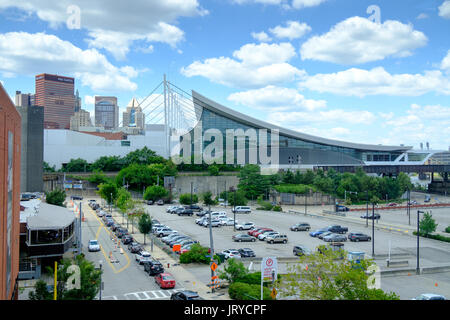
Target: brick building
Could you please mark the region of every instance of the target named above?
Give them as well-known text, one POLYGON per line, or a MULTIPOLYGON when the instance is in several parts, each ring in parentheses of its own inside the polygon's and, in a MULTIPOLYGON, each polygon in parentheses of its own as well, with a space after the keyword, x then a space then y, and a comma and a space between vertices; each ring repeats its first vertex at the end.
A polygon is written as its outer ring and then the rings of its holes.
POLYGON ((0 300, 13 299, 17 299, 17 278, 19 269, 20 215, 21 143, 21 116, 0 82, 0 300))

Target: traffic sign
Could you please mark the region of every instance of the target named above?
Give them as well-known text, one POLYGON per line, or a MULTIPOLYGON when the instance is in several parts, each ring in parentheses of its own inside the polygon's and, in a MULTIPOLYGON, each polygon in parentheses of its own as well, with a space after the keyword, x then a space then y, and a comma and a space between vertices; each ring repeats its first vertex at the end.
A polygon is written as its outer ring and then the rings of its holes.
POLYGON ((277 277, 277 258, 275 257, 266 257, 262 259, 261 264, 261 272, 262 282, 267 281, 274 281, 277 277))
POLYGON ((218 266, 214 261, 211 265, 211 270, 214 271, 217 269, 218 266))
POLYGON ((273 300, 274 299, 275 299, 277 295, 277 292, 275 288, 273 288, 270 294, 273 300))

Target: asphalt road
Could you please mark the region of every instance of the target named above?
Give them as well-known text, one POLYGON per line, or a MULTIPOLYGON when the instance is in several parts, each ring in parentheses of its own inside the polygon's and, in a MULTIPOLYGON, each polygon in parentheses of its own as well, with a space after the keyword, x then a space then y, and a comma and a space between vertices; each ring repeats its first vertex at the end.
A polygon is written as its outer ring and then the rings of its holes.
MULTIPOLYGON (((144 271, 144 267, 139 265, 135 260, 134 254, 130 253, 125 246, 122 252, 117 248, 112 238, 113 234, 109 228, 104 225, 102 219, 98 217, 84 201, 83 210, 86 220, 83 224, 82 234, 83 244, 83 250, 87 259, 93 262, 98 268, 101 260, 102 262, 104 289, 102 292, 102 300, 167 300, 172 292, 180 290, 181 286, 177 284, 174 290, 161 289, 148 274, 144 271), (99 252, 88 252, 88 242, 92 239, 98 239, 102 250, 99 252), (110 254, 112 254, 113 260, 118 262, 111 263, 110 254)), ((118 222, 122 222, 120 218, 118 222)))

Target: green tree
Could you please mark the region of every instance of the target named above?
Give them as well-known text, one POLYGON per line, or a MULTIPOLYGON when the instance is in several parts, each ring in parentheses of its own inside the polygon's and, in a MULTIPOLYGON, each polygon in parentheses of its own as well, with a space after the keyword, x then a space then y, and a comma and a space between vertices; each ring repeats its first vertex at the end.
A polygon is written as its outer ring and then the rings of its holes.
POLYGON ((247 199, 256 199, 260 195, 266 195, 266 193, 270 188, 270 180, 269 176, 263 175, 260 174, 260 166, 252 164, 248 164, 241 168, 239 175, 238 189, 242 191, 247 199))
POLYGON ((45 194, 46 198, 46 202, 49 204, 65 207, 64 202, 66 198, 66 194, 64 190, 53 190, 55 191, 47 192, 45 194))
POLYGON ((138 164, 145 165, 157 163, 164 163, 167 161, 162 157, 157 155, 155 151, 151 150, 146 147, 144 147, 144 148, 133 151, 127 154, 124 158, 124 166, 128 166, 132 164, 138 164))
POLYGON ((211 176, 219 176, 220 174, 220 170, 218 166, 216 165, 211 165, 209 166, 208 167, 208 171, 211 176))
POLYGON ((62 171, 65 172, 89 172, 91 171, 89 163, 85 160, 80 158, 76 159, 72 159, 64 166, 62 171))
POLYGON ((56 172, 55 166, 53 166, 51 167, 48 163, 44 161, 43 164, 43 172, 56 172))
POLYGON ((208 191, 202 194, 202 196, 203 204, 209 207, 209 211, 212 205, 217 205, 218 203, 218 201, 212 198, 212 192, 210 191, 208 191))
POLYGON ((145 244, 145 238, 147 234, 149 234, 152 229, 152 221, 150 217, 147 213, 145 213, 141 215, 138 222, 138 226, 139 230, 144 236, 144 246, 145 244))
POLYGON ((89 175, 88 181, 94 184, 98 185, 102 183, 106 183, 111 181, 110 180, 102 171, 97 170, 93 170, 93 175, 92 173, 90 177, 89 175))
POLYGON ((136 164, 132 164, 127 167, 121 170, 116 177, 116 184, 122 186, 124 182, 129 185, 130 189, 142 192, 143 188, 149 186, 156 184, 157 180, 155 173, 155 168, 151 169, 148 165, 136 164))
MULTIPOLYGON (((58 281, 57 288, 57 300, 94 300, 100 289, 100 282, 102 271, 96 268, 93 263, 85 259, 84 255, 80 254, 73 259, 62 259, 58 264, 57 277, 58 281), (67 269, 72 265, 75 265, 79 267, 80 273, 80 289, 70 289, 67 285, 69 278, 74 272, 67 269)), ((29 296, 31 300, 51 300, 53 297, 53 293, 49 292, 46 287, 46 282, 41 281, 35 284, 35 292, 30 292, 29 296)), ((54 274, 54 269, 51 267, 47 267, 47 271, 51 274, 54 274)))
POLYGON ((419 229, 420 233, 425 235, 425 237, 426 237, 435 231, 438 225, 434 219, 433 219, 431 214, 427 212, 423 215, 423 217, 419 223, 419 229))
POLYGON ((92 170, 95 170, 107 172, 114 172, 119 171, 123 168, 125 167, 125 162, 121 157, 117 156, 103 156, 94 161, 91 165, 92 170))
POLYGON ((130 200, 132 200, 131 193, 123 187, 118 189, 117 196, 115 202, 116 207, 121 211, 123 215, 129 210, 130 204, 130 200))
MULTIPOLYGON (((181 194, 179 198, 180 204, 189 205, 191 204, 191 194, 189 193, 185 193, 187 194, 181 194)), ((192 194, 192 204, 198 203, 198 197, 196 194, 192 194)))
POLYGON ((245 277, 248 273, 248 271, 244 265, 242 261, 232 258, 227 260, 227 263, 224 268, 224 271, 218 271, 218 275, 220 279, 223 279, 228 281, 231 283, 235 282, 238 279, 245 277))
POLYGON ((277 280, 277 286, 282 297, 291 296, 295 296, 303 300, 399 300, 399 297, 394 293, 385 293, 380 289, 372 288, 369 279, 370 274, 366 273, 366 270, 370 270, 374 262, 370 260, 362 260, 357 268, 353 263, 345 259, 341 259, 342 253, 328 249, 321 252, 323 253, 315 252, 310 255, 305 255, 300 257, 298 262, 290 267, 288 273, 284 275, 277 280))
POLYGON ((168 196, 168 192, 164 187, 156 185, 148 187, 147 187, 146 191, 145 189, 144 198, 146 200, 151 200, 156 201, 160 199, 163 199, 168 196))
POLYGON ((104 200, 108 202, 108 204, 113 204, 117 198, 118 193, 118 189, 115 183, 103 183, 98 186, 99 190, 97 192, 104 200))
POLYGON ((232 206, 240 206, 247 205, 248 199, 246 198, 245 194, 242 190, 238 190, 235 192, 227 192, 227 199, 228 203, 232 206))
POLYGON ((35 284, 34 289, 34 291, 30 291, 29 294, 29 299, 32 300, 53 300, 53 295, 52 293, 48 291, 46 282, 42 280, 38 280, 35 284))

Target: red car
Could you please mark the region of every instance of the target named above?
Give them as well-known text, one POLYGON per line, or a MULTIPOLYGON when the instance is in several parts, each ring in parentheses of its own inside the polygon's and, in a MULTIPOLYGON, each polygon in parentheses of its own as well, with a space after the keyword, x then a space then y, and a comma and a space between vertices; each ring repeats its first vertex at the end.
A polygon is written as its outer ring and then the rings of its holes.
POLYGON ((255 233, 263 230, 267 228, 257 227, 253 229, 248 231, 247 234, 253 236, 254 234, 255 233))
POLYGON ((254 237, 258 237, 262 232, 267 231, 274 231, 273 229, 269 228, 265 228, 260 230, 259 231, 254 233, 253 235, 254 237))
POLYGON ((160 288, 167 289, 171 289, 175 287, 176 283, 175 279, 173 277, 170 273, 160 273, 154 277, 155 281, 159 286, 160 288))
POLYGON ((389 203, 388 205, 389 207, 396 206, 397 206, 397 203, 389 203))

